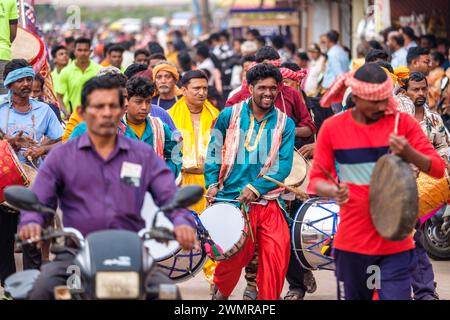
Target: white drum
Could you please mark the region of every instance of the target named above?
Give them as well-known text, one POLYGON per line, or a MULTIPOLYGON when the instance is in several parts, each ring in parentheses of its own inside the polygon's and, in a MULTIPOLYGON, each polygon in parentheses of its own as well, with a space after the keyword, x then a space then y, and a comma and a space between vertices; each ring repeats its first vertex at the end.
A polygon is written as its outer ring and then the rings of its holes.
MULTIPOLYGON (((183 250, 177 241, 171 241, 167 244, 160 243, 155 240, 147 240, 144 244, 149 250, 149 252, 156 262, 160 270, 175 282, 180 282, 188 280, 193 277, 202 269, 207 257, 204 250, 183 250)), ((148 225, 150 225, 154 215, 158 209, 151 196, 147 194, 144 202, 143 209, 145 213, 143 215, 148 225)), ((172 223, 162 213, 158 215, 157 222, 157 226, 161 226, 173 229, 172 223)))
POLYGON ((248 227, 242 212, 235 206, 231 204, 222 202, 218 202, 205 209, 200 215, 199 218, 202 225, 199 226, 200 232, 207 231, 207 240, 210 240, 210 245, 214 245, 219 249, 220 255, 214 255, 210 252, 206 253, 214 260, 220 261, 228 259, 238 252, 243 247, 248 236, 248 227))

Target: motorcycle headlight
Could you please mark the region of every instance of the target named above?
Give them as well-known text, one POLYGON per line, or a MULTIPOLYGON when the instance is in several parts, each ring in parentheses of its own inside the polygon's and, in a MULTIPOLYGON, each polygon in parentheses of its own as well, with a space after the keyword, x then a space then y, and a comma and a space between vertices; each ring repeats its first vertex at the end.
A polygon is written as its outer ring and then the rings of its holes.
POLYGON ((137 299, 140 294, 140 278, 138 273, 134 272, 100 272, 96 274, 96 295, 98 299, 137 299))

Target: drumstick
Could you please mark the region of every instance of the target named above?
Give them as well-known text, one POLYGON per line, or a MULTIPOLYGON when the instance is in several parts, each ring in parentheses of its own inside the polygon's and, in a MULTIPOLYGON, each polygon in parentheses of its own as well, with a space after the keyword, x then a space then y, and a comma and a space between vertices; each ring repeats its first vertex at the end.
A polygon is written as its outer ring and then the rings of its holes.
POLYGON ((326 175, 328 179, 332 181, 334 185, 336 185, 339 189, 340 187, 340 186, 338 182, 322 167, 320 163, 317 162, 317 164, 322 172, 322 173, 326 175))
POLYGON ((396 115, 395 121, 394 132, 395 135, 398 135, 398 130, 399 118, 400 114, 399 111, 396 115))
MULTIPOLYGON (((241 201, 232 199, 218 198, 205 195, 204 197, 206 198, 213 199, 220 202, 234 202, 238 203, 241 201)), ((258 202, 249 202, 252 204, 261 204, 258 202)))
POLYGON ((264 174, 263 178, 269 181, 274 183, 280 187, 284 188, 290 192, 294 193, 300 200, 304 201, 308 199, 309 199, 309 197, 306 193, 299 189, 291 187, 272 178, 265 175, 264 174))

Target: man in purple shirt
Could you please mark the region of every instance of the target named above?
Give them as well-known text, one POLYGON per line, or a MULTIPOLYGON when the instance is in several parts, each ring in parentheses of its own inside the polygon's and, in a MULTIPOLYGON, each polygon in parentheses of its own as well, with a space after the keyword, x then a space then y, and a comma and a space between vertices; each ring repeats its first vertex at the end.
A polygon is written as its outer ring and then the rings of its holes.
MULTIPOLYGON (((63 213, 63 226, 76 228, 85 236, 93 232, 106 229, 123 229, 137 232, 146 226, 140 213, 146 191, 150 192, 157 206, 168 204, 176 192, 175 178, 172 172, 156 154, 151 147, 142 142, 130 139, 117 134, 117 126, 124 109, 124 99, 116 81, 112 81, 107 75, 89 80, 83 87, 81 115, 86 122, 88 129, 87 133, 56 148, 50 153, 41 167, 32 189, 43 204, 56 209, 58 201, 63 213), (76 170, 69 169, 61 158, 77 164, 76 170)), ((63 268, 71 264, 74 256, 64 256, 64 261, 55 261, 44 266, 29 298, 34 299, 53 299, 53 286, 64 285, 65 279, 59 275, 64 274, 63 268)), ((196 240, 195 221, 187 209, 177 209, 166 215, 174 225, 174 232, 178 241, 183 248, 190 249, 194 246, 196 240)), ((45 219, 41 214, 23 211, 18 233, 22 240, 28 239, 39 240, 45 219)))

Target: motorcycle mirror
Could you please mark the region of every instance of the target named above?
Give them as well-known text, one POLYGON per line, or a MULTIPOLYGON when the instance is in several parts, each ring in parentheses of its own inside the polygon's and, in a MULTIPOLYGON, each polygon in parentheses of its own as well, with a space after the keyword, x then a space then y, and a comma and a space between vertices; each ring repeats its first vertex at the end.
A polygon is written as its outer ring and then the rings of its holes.
POLYGON ((171 203, 159 209, 164 212, 172 210, 178 208, 186 208, 195 204, 201 200, 203 196, 204 191, 202 186, 197 185, 189 185, 181 188, 177 191, 174 198, 171 203))
POLYGON ((11 205, 21 210, 34 211, 42 213, 54 213, 51 209, 47 208, 40 203, 35 193, 29 189, 22 186, 10 186, 4 189, 4 197, 7 202, 11 205))
POLYGON ((449 83, 449 79, 448 77, 444 77, 441 82, 441 91, 443 91, 447 88, 449 83))

